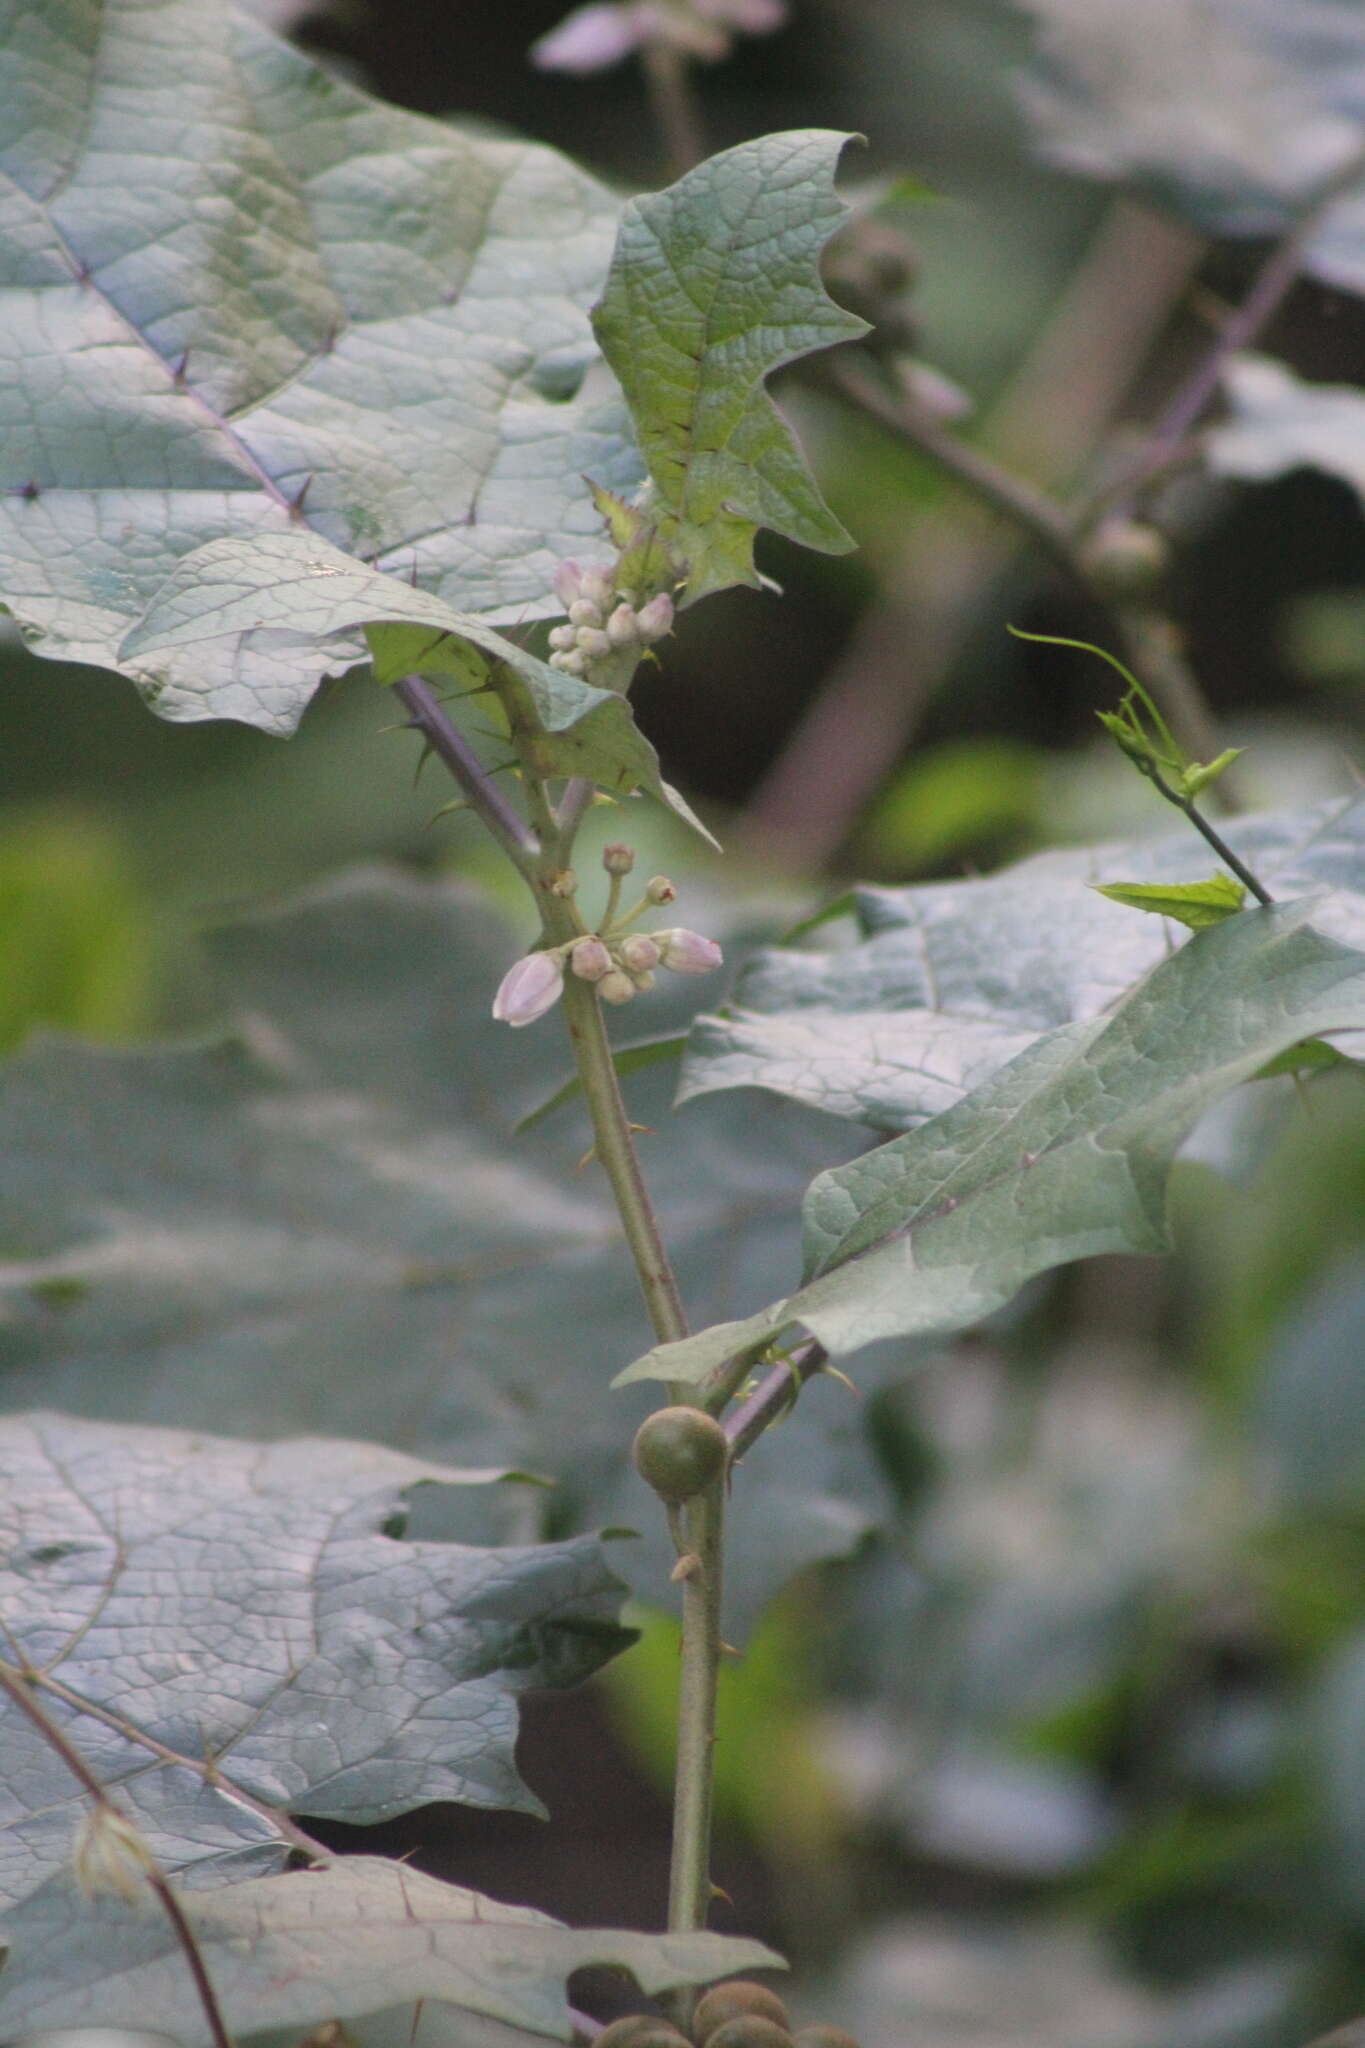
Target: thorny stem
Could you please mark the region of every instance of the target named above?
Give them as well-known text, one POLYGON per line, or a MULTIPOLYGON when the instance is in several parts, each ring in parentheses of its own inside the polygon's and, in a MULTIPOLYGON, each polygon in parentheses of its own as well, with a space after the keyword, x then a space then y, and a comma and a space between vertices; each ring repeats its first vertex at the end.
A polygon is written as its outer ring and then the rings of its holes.
MULTIPOLYGON (((25 1679, 0 1662, 0 1687, 25 1715, 87 1793, 96 1806, 121 1821, 126 1819, 77 1749, 35 1699, 25 1679)), ((148 1883, 156 1895, 187 1961, 215 2048, 233 2048, 199 1944, 163 1872, 153 1864, 143 1868, 148 1883)))
POLYGON ((769 1426, 785 1415, 808 1380, 823 1371, 828 1355, 819 1343, 811 1340, 793 1352, 789 1358, 770 1367, 750 1394, 724 1418, 722 1426, 730 1445, 730 1462, 732 1466, 740 1460, 769 1426))
MULTIPOLYGON (((682 1584, 682 1637, 668 1931, 685 1933, 705 1926, 711 1895, 710 1860, 716 1702, 720 1657, 725 1482, 723 1477, 686 1506, 683 1535, 694 1566, 682 1584)), ((592 1124, 595 1154, 607 1175, 655 1334, 664 1344, 685 1337, 689 1325, 639 1162, 595 988, 570 972, 565 976, 562 1002, 580 1082, 592 1124)), ((513 677, 502 694, 512 739, 522 766, 528 807, 539 853, 528 877, 537 896, 546 933, 554 943, 575 936, 582 922, 571 901, 560 893, 571 862, 573 837, 581 810, 566 799, 553 808, 537 749, 537 723, 513 677)), ((674 2000, 681 2020, 688 2016, 691 1994, 683 1991, 674 2000)), ((687 1388, 673 1388, 671 1399, 690 1400, 687 1388)))
POLYGON ((503 797, 472 747, 449 718, 429 683, 415 674, 400 678, 393 686, 395 694, 409 713, 409 722, 451 773, 470 805, 521 872, 525 873, 540 851, 539 842, 514 807, 503 797))

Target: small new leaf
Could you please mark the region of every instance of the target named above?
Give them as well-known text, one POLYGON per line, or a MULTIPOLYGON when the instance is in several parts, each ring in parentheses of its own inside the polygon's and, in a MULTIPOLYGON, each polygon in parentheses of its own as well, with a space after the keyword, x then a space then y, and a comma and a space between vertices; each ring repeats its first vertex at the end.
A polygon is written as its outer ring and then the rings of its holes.
POLYGON ((1220 871, 1204 882, 1151 884, 1123 883, 1092 885, 1098 894, 1128 907, 1174 919, 1193 930, 1198 930, 1221 922, 1244 907, 1246 892, 1244 885, 1220 871))
POLYGON ((761 525, 826 553, 846 552, 854 543, 822 500, 791 434, 763 388, 768 374, 811 350, 862 337, 868 325, 830 300, 817 275, 818 252, 847 211, 833 189, 833 171, 847 137, 820 129, 762 137, 704 162, 666 191, 636 199, 625 209, 605 293, 593 317, 598 341, 624 389, 657 497, 647 511, 661 542, 676 559, 687 583, 687 602, 736 582, 758 587, 752 543, 761 525))

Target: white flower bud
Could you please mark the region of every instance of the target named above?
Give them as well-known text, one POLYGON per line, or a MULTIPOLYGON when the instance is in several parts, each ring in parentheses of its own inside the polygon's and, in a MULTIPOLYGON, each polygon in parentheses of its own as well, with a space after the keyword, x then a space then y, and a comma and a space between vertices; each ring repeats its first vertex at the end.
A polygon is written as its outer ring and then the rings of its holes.
POLYGON ((576 646, 567 652, 558 652, 550 656, 548 666, 579 678, 583 677, 586 671, 586 658, 576 646))
POLYGON ((614 583, 612 571, 601 567, 592 567, 583 572, 580 597, 598 606, 604 614, 613 601, 614 594, 614 583))
POLYGON ((722 948, 714 941, 684 928, 675 928, 651 934, 659 947, 661 964, 675 973, 700 974, 710 972, 723 963, 722 948))
POLYGON ((136 1903, 143 1893, 145 1877, 157 1869, 150 1847, 132 1821, 102 1802, 89 1808, 78 1826, 73 1851, 73 1868, 78 1888, 89 1900, 105 1895, 118 1897, 129 1903, 136 1903))
POLYGON ((636 616, 639 635, 647 644, 663 637, 671 631, 674 618, 674 605, 670 595, 665 592, 657 595, 638 611, 636 616))
POLYGON ((660 958, 660 949, 653 939, 643 934, 633 934, 622 941, 617 950, 621 965, 633 975, 642 974, 658 965, 660 958))
POLYGON ((599 982, 604 976, 613 971, 614 964, 605 944, 598 936, 594 935, 579 939, 572 949, 570 956, 571 969, 577 977, 590 982, 599 982))
POLYGON ((638 993, 646 993, 655 986, 656 978, 653 972, 644 971, 633 974, 631 978, 638 993))
POLYGON ((613 969, 596 984, 597 992, 602 999, 614 1005, 619 1005, 633 999, 636 993, 635 984, 627 973, 617 968, 613 969))
POLYGON ((531 46, 530 59, 539 68, 583 75, 611 66, 639 45, 647 32, 631 10, 604 0, 595 0, 595 4, 579 6, 531 46))
POLYGON ((650 902, 657 905, 667 904, 675 900, 678 892, 676 886, 667 878, 657 875, 648 882, 645 892, 650 902))
POLYGON ((566 609, 580 596, 582 571, 578 563, 571 560, 562 560, 557 564, 553 578, 554 591, 566 609))
POLYGON ((503 978, 496 995, 492 1013, 494 1018, 516 1028, 525 1026, 546 1012, 558 1000, 563 988, 563 964, 556 955, 543 951, 534 951, 516 962, 503 978))
POLYGON ((551 629, 548 637, 551 648, 561 652, 571 650, 576 644, 576 628, 567 624, 562 624, 551 629))
POLYGON ((605 630, 611 644, 616 647, 626 647, 637 644, 640 638, 636 614, 628 604, 620 603, 608 618, 605 630))
POLYGON ((602 612, 597 604, 581 596, 569 605, 568 612, 569 621, 575 626, 581 627, 602 628, 602 612))
POLYGON ((576 645, 586 661, 604 658, 613 652, 613 644, 606 631, 589 626, 576 627, 576 645))
POLYGON ((602 849, 602 866, 609 875, 625 876, 632 871, 635 861, 634 849, 620 842, 609 842, 602 849))

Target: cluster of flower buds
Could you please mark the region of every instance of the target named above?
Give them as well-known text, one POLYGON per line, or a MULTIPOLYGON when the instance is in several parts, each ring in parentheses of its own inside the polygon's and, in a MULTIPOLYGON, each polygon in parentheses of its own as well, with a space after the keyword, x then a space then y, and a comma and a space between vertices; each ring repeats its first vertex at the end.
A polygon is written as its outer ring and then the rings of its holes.
POLYGON ((648 909, 672 902, 678 893, 674 884, 663 876, 652 878, 635 908, 618 918, 609 914, 621 876, 629 872, 634 856, 623 845, 606 846, 602 862, 613 883, 605 929, 527 954, 511 967, 501 982, 493 1006, 493 1017, 516 1028, 527 1025, 546 1012, 562 995, 566 972, 594 986, 602 1000, 617 1006, 654 987, 658 968, 682 974, 704 974, 722 965, 723 953, 717 942, 680 926, 640 933, 630 928, 648 909))
POLYGON ((728 54, 733 33, 761 34, 782 27, 787 17, 786 0, 594 0, 573 10, 559 25, 532 45, 530 56, 537 67, 584 75, 611 66, 634 51, 650 44, 671 47, 703 61, 714 61, 728 54))
POLYGON ((671 597, 663 592, 636 608, 633 593, 617 591, 610 570, 598 567, 581 569, 576 562, 560 562, 554 579, 556 592, 566 609, 568 623, 552 628, 550 666, 583 678, 592 668, 626 659, 624 681, 628 681, 642 650, 671 631, 674 609, 671 597))

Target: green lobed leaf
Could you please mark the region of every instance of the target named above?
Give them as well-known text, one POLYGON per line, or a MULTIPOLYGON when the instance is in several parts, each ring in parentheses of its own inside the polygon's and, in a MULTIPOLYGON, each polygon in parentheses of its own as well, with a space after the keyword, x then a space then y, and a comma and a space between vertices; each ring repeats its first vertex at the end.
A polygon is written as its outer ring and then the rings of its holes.
POLYGON ((825 292, 816 269, 819 252, 846 212, 833 187, 833 173, 847 136, 819 129, 760 137, 709 159, 661 193, 633 199, 622 214, 615 255, 594 324, 602 350, 624 389, 657 497, 656 526, 685 579, 688 602, 733 583, 757 584, 752 541, 761 526, 811 547, 838 554, 854 544, 822 501, 794 439, 763 388, 772 371, 808 352, 867 333, 867 323, 837 306, 825 292))
MULTIPOLYGON (((710 1980, 733 1971, 781 1967, 781 1959, 757 1941, 708 1933, 657 1935, 617 1930, 574 1930, 536 1911, 496 1901, 380 1857, 341 1857, 320 1869, 256 1879, 181 1901, 227 2025, 233 2035, 292 2024, 296 2029, 380 2011, 401 2002, 438 2001, 481 2042, 480 2019, 566 2042, 573 2033, 564 1980, 575 1971, 596 1964, 627 1971, 646 1994, 710 1980)), ((212 2041, 198 1996, 169 1920, 149 1901, 83 1900, 68 1881, 57 1879, 0 1922, 15 1955, 0 1977, 0 2021, 11 2036, 48 2029, 158 2025, 190 2048, 212 2041)))
POLYGON ((1342 178, 1347 182, 1312 234, 1302 255, 1305 268, 1325 281, 1358 292, 1365 290, 1365 181, 1355 175, 1365 139, 1365 13, 1349 0, 1147 0, 1138 8, 1119 0, 1020 0, 1036 24, 1036 53, 1020 80, 1020 95, 1043 155, 1087 176, 1134 181, 1214 234, 1273 236, 1282 233, 1342 178))
MULTIPOLYGON (((539 1103, 563 1055, 557 1016, 522 1032, 494 1026, 488 1013, 499 979, 533 934, 512 928, 458 886, 373 874, 345 879, 216 935, 209 950, 233 1032, 204 1042, 121 1051, 37 1041, 9 1064, 0 1101, 6 1196, 0 1215, 0 1407, 56 1406, 83 1414, 272 1438, 308 1432, 376 1438, 437 1460, 527 1468, 560 1481, 526 1508, 556 1532, 622 1524, 643 1532, 614 1562, 639 1587, 667 1603, 673 1555, 656 1499, 628 1468, 623 1449, 648 1400, 610 1395, 608 1381, 649 1339, 647 1319, 604 1176, 581 1161, 590 1136, 581 1107, 513 1142, 516 1118, 539 1103)), ((688 1303, 703 1322, 735 1314, 753 1286, 771 1295, 788 1284, 791 1222, 813 1172, 849 1154, 850 1132, 775 1101, 737 1123, 728 1104, 705 1105, 670 1119, 671 1069, 657 1068, 626 1083, 647 1174, 688 1303)), ((816 1389, 781 1434, 780 1457, 754 1456, 734 1497, 736 1565, 727 1588, 732 1639, 801 1562, 846 1551, 868 1527, 880 1500, 857 1405, 833 1385, 816 1389)))
POLYGON ((1117 883, 1092 885, 1098 894, 1125 907, 1172 919, 1192 930, 1203 929, 1221 922, 1245 907, 1246 886, 1220 871, 1204 882, 1147 884, 1117 883))
POLYGON ((1098 1252, 1156 1252, 1166 1248, 1165 1184, 1174 1153, 1205 1107, 1289 1046, 1327 1032, 1365 1030, 1365 954, 1320 935, 1306 923, 1317 907, 1311 902, 1255 910, 1201 932, 1152 972, 1106 1016, 1047 1032, 958 1105, 907 1134, 815 1179, 804 1204, 806 1286, 755 1315, 653 1350, 620 1377, 621 1383, 654 1378, 695 1383, 736 1351, 773 1340, 799 1323, 837 1356, 877 1340, 961 1330, 1002 1305, 1033 1275, 1098 1252))
POLYGON ((462 131, 376 103, 218 0, 0 0, 0 329, 7 366, 0 398, 0 595, 39 652, 126 671, 166 717, 231 717, 277 732, 292 729, 320 678, 315 651, 260 624, 214 645, 124 656, 119 649, 181 558, 215 540, 249 541, 309 530, 377 570, 410 577, 451 608, 507 621, 558 612, 550 581, 558 558, 604 553, 583 474, 632 490, 641 474, 623 406, 599 366, 587 314, 606 270, 620 202, 551 150, 462 131))
MULTIPOLYGON (((1043 854, 982 880, 856 891, 851 901, 860 937, 853 945, 820 952, 807 945, 767 949, 742 971, 725 1012, 696 1020, 684 1063, 681 1100, 739 1086, 761 1087, 884 1131, 901 1131, 947 1109, 1047 1031, 1101 1014, 1169 951, 1170 929, 1105 900, 1094 887, 1115 872, 1163 886, 1189 872, 1194 835, 1185 827, 1152 840, 1043 854)), ((1354 799, 1229 823, 1226 838, 1278 897, 1328 890, 1314 921, 1346 942, 1365 946, 1365 801, 1354 799)))
MULTIPOLYGON (((413 1487, 461 1488, 505 1475, 436 1466, 372 1445, 317 1438, 266 1444, 37 1414, 0 1421, 0 1593, 4 1659, 15 1670, 36 1670, 35 1696, 146 1838, 167 1871, 209 1884, 284 1865, 291 1847, 282 1819, 292 1810, 360 1823, 386 1819, 432 1799, 540 1811, 515 1770, 516 1694, 531 1686, 574 1684, 629 1640, 614 1619, 623 1589, 593 1539, 505 1549, 399 1539, 413 1487)), ((0 1808, 0 1903, 22 1899, 67 1864, 88 1796, 61 1759, 6 1697, 0 1700, 6 1790, 0 1808)))
POLYGON ((1313 468, 1340 479, 1365 500, 1365 392, 1350 386, 1307 383, 1277 361, 1247 353, 1233 360, 1223 375, 1232 417, 1209 431, 1205 441, 1207 460, 1217 473, 1250 481, 1265 481, 1301 468, 1313 468))

